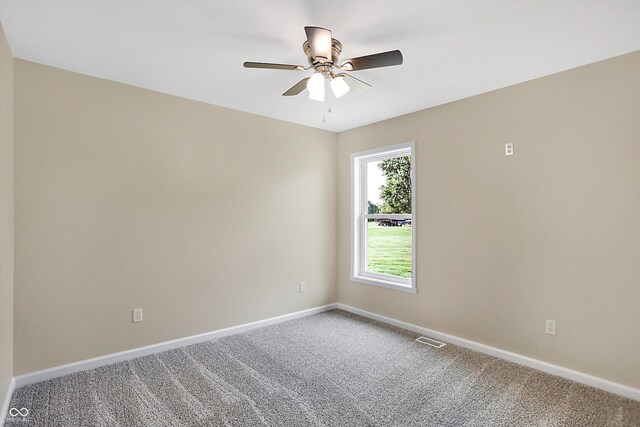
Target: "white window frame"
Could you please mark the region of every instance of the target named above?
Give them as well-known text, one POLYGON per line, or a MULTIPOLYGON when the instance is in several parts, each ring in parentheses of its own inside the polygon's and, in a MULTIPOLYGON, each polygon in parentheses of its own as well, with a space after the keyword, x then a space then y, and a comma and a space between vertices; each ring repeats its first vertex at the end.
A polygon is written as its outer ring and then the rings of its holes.
POLYGON ((353 281, 413 293, 417 293, 416 280, 416 191, 415 168, 415 141, 372 149, 351 154, 351 273, 349 278, 353 281), (412 278, 405 278, 366 271, 366 256, 367 244, 366 239, 368 222, 369 218, 411 219, 412 225, 412 278), (412 214, 368 214, 368 203, 366 191, 367 187, 366 164, 373 161, 377 161, 411 155, 411 174, 412 214))

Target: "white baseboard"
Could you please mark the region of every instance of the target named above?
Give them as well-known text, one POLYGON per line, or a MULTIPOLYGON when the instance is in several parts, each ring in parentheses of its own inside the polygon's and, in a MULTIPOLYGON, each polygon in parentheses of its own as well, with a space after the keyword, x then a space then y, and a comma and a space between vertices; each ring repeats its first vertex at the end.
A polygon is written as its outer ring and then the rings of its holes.
POLYGON ((227 328, 151 345, 80 361, 30 373, 15 377, 15 384, 16 388, 46 380, 86 370, 135 358, 213 339, 235 334, 262 327, 335 309, 338 305, 334 303, 266 319, 227 328))
POLYGON ((8 388, 2 402, 2 406, 0 408, 0 426, 4 426, 6 418, 8 414, 10 402, 15 386, 15 379, 12 378, 8 388))
POLYGON ((443 341, 502 359, 574 381, 640 402, 640 389, 638 389, 573 370, 504 350, 419 326, 343 304, 338 302, 336 308, 411 331, 443 341))
POLYGON ((503 359, 521 365, 529 367, 635 400, 640 402, 640 389, 635 388, 518 354, 416 325, 356 308, 340 303, 335 303, 223 329, 138 348, 85 360, 26 374, 15 377, 11 383, 7 396, 5 396, 0 414, 0 427, 6 416, 12 393, 15 388, 57 377, 135 358, 217 338, 239 333, 266 326, 335 309, 339 309, 405 329, 443 341, 503 359))

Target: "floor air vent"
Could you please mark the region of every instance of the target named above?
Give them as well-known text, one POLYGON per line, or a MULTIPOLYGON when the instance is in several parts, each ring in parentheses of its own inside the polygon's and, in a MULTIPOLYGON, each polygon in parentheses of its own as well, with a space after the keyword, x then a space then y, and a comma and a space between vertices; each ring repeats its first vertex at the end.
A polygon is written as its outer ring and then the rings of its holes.
POLYGON ((436 348, 440 348, 446 345, 445 343, 429 338, 422 336, 418 338, 414 341, 420 342, 420 343, 429 345, 436 348))

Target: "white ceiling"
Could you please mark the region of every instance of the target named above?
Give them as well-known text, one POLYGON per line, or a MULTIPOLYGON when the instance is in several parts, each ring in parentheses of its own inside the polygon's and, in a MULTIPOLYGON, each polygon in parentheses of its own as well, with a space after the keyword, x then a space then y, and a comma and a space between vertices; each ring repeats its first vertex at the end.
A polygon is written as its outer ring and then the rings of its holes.
POLYGON ((338 1, 286 0, 179 0, 58 0, 54 1, 0 0, 0 18, 14 57, 252 113, 334 131, 341 131, 492 90, 640 49, 640 0, 545 1, 365 0, 338 1), (306 91, 296 97, 281 97, 282 93, 310 72, 245 69, 241 66, 245 60, 307 65, 302 48, 305 25, 321 26, 333 30, 333 36, 343 43, 343 59, 400 48, 404 56, 404 65, 352 73, 373 85, 371 90, 332 101, 326 124, 320 122, 328 106, 307 99, 306 91))

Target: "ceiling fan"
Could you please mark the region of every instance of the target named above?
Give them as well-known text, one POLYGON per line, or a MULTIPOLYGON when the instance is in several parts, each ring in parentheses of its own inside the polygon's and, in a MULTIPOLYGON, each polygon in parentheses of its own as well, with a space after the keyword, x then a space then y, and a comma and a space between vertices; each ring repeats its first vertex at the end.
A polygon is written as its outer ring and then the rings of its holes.
POLYGON ((338 58, 342 50, 342 43, 333 38, 330 30, 318 27, 306 26, 305 30, 307 39, 302 46, 309 62, 309 66, 254 62, 244 62, 244 68, 255 68, 300 71, 314 69, 314 74, 301 80, 283 94, 283 96, 291 96, 298 95, 306 88, 309 92, 309 98, 313 100, 323 102, 325 97, 325 80, 329 80, 332 92, 336 98, 340 98, 352 88, 356 90, 369 89, 370 85, 344 72, 353 71, 399 65, 403 63, 403 57, 400 51, 396 50, 348 59, 339 62, 338 58))

